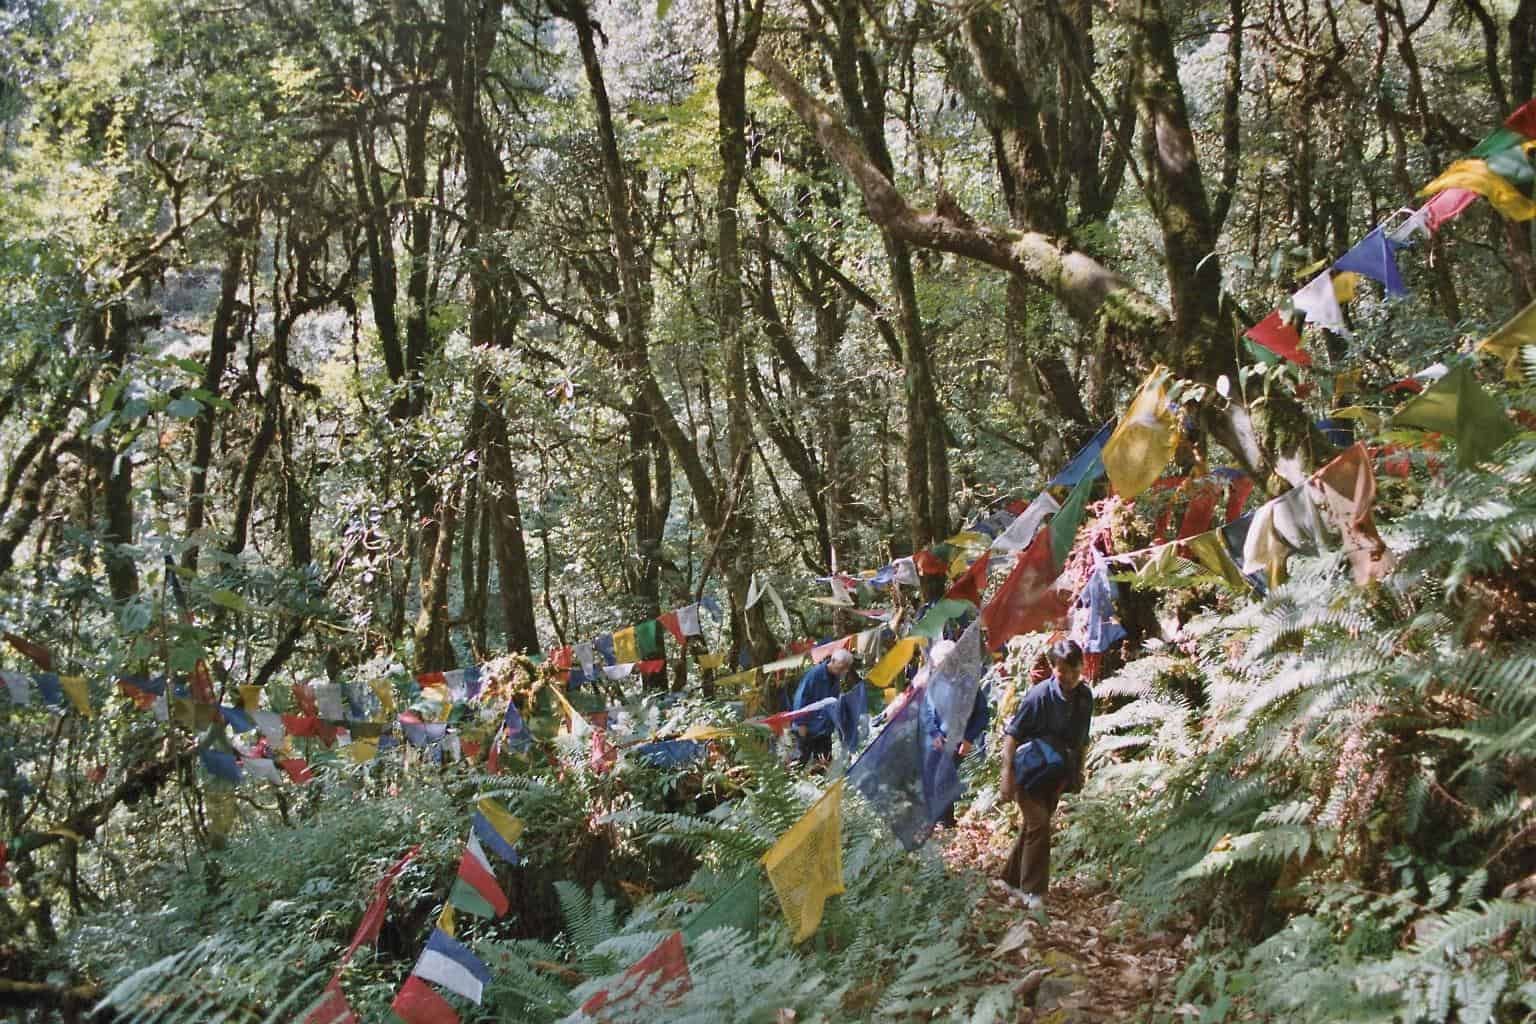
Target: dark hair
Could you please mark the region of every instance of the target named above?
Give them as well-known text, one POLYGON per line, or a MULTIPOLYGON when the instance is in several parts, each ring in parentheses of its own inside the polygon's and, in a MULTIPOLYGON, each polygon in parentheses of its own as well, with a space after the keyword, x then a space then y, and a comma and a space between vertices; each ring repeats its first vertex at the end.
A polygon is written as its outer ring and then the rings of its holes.
POLYGON ((1083 659, 1083 651, 1077 643, 1070 639, 1061 639, 1051 645, 1048 652, 1049 659, 1053 667, 1064 665, 1080 665, 1083 659))

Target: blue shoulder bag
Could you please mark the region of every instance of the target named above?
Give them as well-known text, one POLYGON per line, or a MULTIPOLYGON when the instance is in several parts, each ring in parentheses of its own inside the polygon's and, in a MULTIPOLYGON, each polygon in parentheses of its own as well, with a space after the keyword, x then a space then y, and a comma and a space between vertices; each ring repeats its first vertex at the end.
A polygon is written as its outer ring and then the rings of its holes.
POLYGON ((1064 757, 1054 746, 1044 739, 1036 738, 1024 743, 1017 748, 1014 755, 1014 782, 1018 789, 1028 791, 1061 781, 1066 776, 1067 766, 1064 757))

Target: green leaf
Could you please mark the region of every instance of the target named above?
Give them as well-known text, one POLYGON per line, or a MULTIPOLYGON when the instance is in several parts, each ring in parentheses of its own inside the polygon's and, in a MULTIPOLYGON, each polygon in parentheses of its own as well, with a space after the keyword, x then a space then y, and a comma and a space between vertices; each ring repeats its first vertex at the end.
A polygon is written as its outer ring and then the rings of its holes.
POLYGON ((108 413, 90 426, 87 432, 87 436, 92 437, 96 437, 106 432, 114 421, 117 413, 114 411, 108 413))
POLYGON ((122 405, 121 414, 124 420, 134 420, 143 418, 149 413, 150 408, 147 402, 142 399, 134 398, 127 401, 122 405))
POLYGON ((657 18, 660 20, 665 19, 671 7, 672 0, 657 0, 657 18))
POLYGON ((245 612, 250 610, 249 604, 242 596, 235 592, 223 589, 212 592, 211 597, 212 602, 221 607, 240 612, 245 612))
POLYGON ((196 418, 201 412, 203 408, 202 404, 193 398, 183 397, 172 400, 167 405, 165 411, 174 417, 188 420, 196 418))

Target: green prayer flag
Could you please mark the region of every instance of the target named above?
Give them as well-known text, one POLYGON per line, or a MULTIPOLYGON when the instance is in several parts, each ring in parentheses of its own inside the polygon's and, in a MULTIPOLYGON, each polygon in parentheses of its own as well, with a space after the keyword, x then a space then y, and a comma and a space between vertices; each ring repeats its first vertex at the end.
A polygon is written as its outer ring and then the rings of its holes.
POLYGON ((455 880, 449 895, 449 902, 454 908, 480 917, 493 918, 497 916, 495 907, 471 885, 461 877, 455 880))
POLYGON ((1502 127, 1486 137, 1471 151, 1470 156, 1485 159, 1497 154, 1519 146, 1525 141, 1525 137, 1519 133, 1508 128, 1502 127))
POLYGON ((941 599, 933 604, 929 610, 911 631, 909 635, 925 637, 935 641, 940 638, 946 625, 952 620, 975 610, 975 605, 967 601, 958 599, 941 599))
POLYGON ((684 940, 690 942, 695 941, 710 930, 723 927, 735 927, 748 934, 756 933, 759 910, 759 882, 755 871, 746 874, 707 906, 695 913, 682 929, 684 940))
POLYGON ((1266 365, 1273 365, 1281 361, 1281 357, 1272 352, 1250 339, 1244 339, 1245 346, 1251 355, 1266 365))
POLYGON ((1405 405, 1393 418, 1394 425, 1412 427, 1453 436, 1456 440, 1458 465, 1467 468, 1485 460, 1518 431, 1505 415, 1502 404, 1482 389, 1467 366, 1463 365, 1453 369, 1428 389, 1405 405))
POLYGON ((654 618, 640 623, 634 627, 636 642, 641 661, 652 660, 664 657, 664 652, 660 636, 660 622, 654 618))
POLYGON ((1073 547, 1078 530, 1085 515, 1088 496, 1095 482, 1094 478, 1084 477, 1072 490, 1051 523, 1052 554, 1055 565, 1060 570, 1073 547))

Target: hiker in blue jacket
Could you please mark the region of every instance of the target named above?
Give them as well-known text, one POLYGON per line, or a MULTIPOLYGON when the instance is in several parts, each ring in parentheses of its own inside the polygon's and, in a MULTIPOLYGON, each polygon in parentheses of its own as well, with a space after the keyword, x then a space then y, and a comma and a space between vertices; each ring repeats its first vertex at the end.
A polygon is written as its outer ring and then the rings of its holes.
POLYGON ((1042 908, 1049 881, 1050 819, 1063 791, 1080 789, 1084 753, 1088 742, 1093 700, 1089 687, 1081 681, 1083 652, 1075 642, 1061 639, 1052 645, 1048 655, 1054 674, 1028 689, 1006 730, 1002 753, 1001 796, 1006 800, 1015 800, 1021 812, 1021 828, 1002 876, 1005 883, 1022 894, 1027 908, 1042 908), (1041 766, 1042 756, 1026 757, 1034 771, 1031 778, 1015 778, 1015 756, 1021 746, 1038 740, 1049 746, 1028 750, 1029 755, 1041 755, 1043 750, 1057 757, 1056 765, 1041 766))
MULTIPOLYGON (((847 649, 837 649, 825 662, 810 669, 802 677, 797 687, 792 710, 798 711, 826 698, 838 698, 841 694, 841 685, 852 664, 852 655, 847 649)), ((830 760, 832 737, 836 724, 834 714, 835 706, 830 706, 795 722, 799 748, 797 765, 804 766, 814 761, 825 762, 830 760)))

